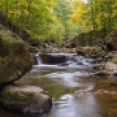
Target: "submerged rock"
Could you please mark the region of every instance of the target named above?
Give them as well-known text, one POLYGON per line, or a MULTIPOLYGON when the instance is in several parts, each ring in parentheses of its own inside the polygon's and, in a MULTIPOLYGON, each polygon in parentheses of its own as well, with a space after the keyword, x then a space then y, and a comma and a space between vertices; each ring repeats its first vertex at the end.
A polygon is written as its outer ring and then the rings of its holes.
POLYGON ((102 71, 101 71, 91 74, 93 75, 100 76, 104 77, 108 75, 104 70, 102 71))
POLYGON ((77 62, 77 65, 83 65, 83 62, 77 62))
POLYGON ((1 103, 5 108, 19 112, 30 113, 41 113, 46 112, 50 110, 52 106, 52 98, 47 92, 42 89, 38 87, 32 86, 23 86, 19 87, 11 85, 12 86, 8 86, 2 89, 0 96, 1 96, 0 101, 1 103))
POLYGON ((106 94, 110 94, 110 92, 105 90, 99 90, 93 93, 96 95, 101 95, 106 94))
POLYGON ((105 69, 105 64, 97 64, 92 67, 92 68, 97 70, 101 70, 105 69))

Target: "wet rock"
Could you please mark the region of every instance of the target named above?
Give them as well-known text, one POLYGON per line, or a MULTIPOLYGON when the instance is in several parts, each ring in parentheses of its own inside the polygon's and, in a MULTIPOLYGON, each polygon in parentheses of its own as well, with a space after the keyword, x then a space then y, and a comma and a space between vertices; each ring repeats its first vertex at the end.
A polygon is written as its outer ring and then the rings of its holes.
POLYGON ((96 64, 96 61, 94 60, 87 60, 86 62, 90 63, 91 64, 96 64))
POLYGON ((111 52, 109 53, 108 54, 108 58, 111 59, 113 58, 113 53, 111 52))
POLYGON ((83 65, 83 62, 77 62, 77 65, 83 65))
POLYGON ((104 77, 108 75, 104 72, 106 71, 100 71, 98 72, 92 74, 92 75, 104 77))
POLYGON ((103 90, 99 90, 93 93, 96 95, 106 95, 104 94, 113 95, 117 95, 117 92, 115 91, 111 91, 103 90))
POLYGON ((89 62, 91 64, 96 64, 96 61, 94 60, 89 62))
POLYGON ((64 47, 69 48, 74 48, 76 46, 72 43, 68 42, 69 43, 66 43, 65 42, 64 47))
POLYGON ((117 70, 114 70, 112 74, 115 76, 117 76, 117 70))
POLYGON ((48 63, 52 58, 52 56, 48 54, 39 54, 40 58, 42 59, 43 63, 48 63))
POLYGON ((39 52, 39 49, 35 47, 31 47, 27 49, 30 51, 28 52, 35 53, 39 52))
POLYGON ((106 56, 105 51, 104 53, 101 49, 100 51, 100 48, 96 47, 83 47, 79 48, 76 48, 76 52, 78 56, 83 56, 95 59, 96 61, 97 59, 97 62, 103 61, 105 54, 106 56))
POLYGON ((48 44, 46 43, 42 43, 43 48, 48 48, 48 44))
POLYGON ((65 63, 63 64, 58 65, 61 66, 66 66, 70 64, 65 63))
MULTIPOLYGON (((57 47, 57 44, 56 45, 55 43, 51 45, 55 48, 57 47)), ((59 47, 65 47, 63 45, 59 47)))
POLYGON ((47 47, 49 48, 43 48, 39 49, 41 50, 41 52, 51 53, 52 51, 52 47, 47 47))
POLYGON ((64 62, 66 62, 67 59, 66 56, 54 56, 47 54, 42 54, 38 55, 40 56, 43 62, 43 63, 52 64, 58 64, 64 62))
POLYGON ((108 62, 105 66, 105 69, 108 70, 117 70, 117 65, 113 63, 108 62))
POLYGON ((99 57, 95 59, 97 61, 95 62, 99 62, 98 63, 103 61, 103 57, 99 57))
POLYGON ((101 70, 105 69, 105 64, 97 64, 92 67, 92 68, 97 70, 101 70))
POLYGON ((86 53, 82 51, 76 51, 78 56, 86 56, 86 53))
POLYGON ((76 98, 81 96, 85 94, 87 92, 81 91, 75 91, 74 94, 75 99, 76 98))
POLYGON ((42 41, 41 39, 37 39, 29 38, 28 37, 27 42, 31 44, 32 46, 37 47, 40 45, 41 45, 42 41))
POLYGON ((54 64, 63 63, 61 62, 66 62, 67 58, 66 60, 66 56, 55 56, 57 57, 52 57, 52 58, 49 62, 49 63, 54 64))
POLYGON ((97 95, 110 94, 110 92, 105 90, 99 90, 97 91, 93 94, 97 95))
POLYGON ((110 82, 110 86, 112 87, 116 87, 117 86, 117 82, 110 82))
POLYGON ((93 55, 90 56, 90 57, 95 59, 96 57, 97 59, 97 56, 93 54, 93 55))
POLYGON ((111 93, 112 95, 116 95, 117 93, 117 92, 113 91, 111 93))
POLYGON ((52 51, 52 46, 48 46, 47 51, 47 53, 51 53, 52 51))
POLYGON ((12 86, 8 86, 2 89, 0 96, 1 96, 0 101, 0 102, 5 108, 19 112, 30 113, 41 113, 46 112, 50 110, 52 106, 52 99, 50 95, 45 91, 42 89, 38 87, 32 86, 21 86, 19 87, 11 85, 12 86))
POLYGON ((109 57, 108 56, 104 56, 104 60, 106 63, 109 59, 109 57))

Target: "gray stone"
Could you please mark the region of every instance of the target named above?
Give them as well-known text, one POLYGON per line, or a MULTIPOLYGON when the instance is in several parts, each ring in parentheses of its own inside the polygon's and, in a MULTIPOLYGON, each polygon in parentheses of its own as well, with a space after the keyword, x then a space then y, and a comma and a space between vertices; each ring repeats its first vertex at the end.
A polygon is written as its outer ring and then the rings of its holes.
POLYGON ((8 109, 18 111, 16 112, 32 113, 41 113, 46 112, 50 110, 52 106, 52 98, 47 92, 42 89, 38 87, 32 86, 19 86, 21 87, 10 85, 12 86, 8 86, 2 89, 0 96, 1 96, 0 101, 3 106, 8 109))

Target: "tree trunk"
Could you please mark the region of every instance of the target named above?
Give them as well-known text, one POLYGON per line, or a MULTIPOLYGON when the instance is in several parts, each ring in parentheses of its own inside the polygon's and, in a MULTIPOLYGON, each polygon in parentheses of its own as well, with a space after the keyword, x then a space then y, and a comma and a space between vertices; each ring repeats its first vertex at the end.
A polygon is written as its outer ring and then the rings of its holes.
POLYGON ((92 0, 91 1, 91 8, 92 20, 94 33, 95 43, 96 45, 96 36, 95 38, 96 34, 96 28, 95 15, 94 9, 95 10, 94 8, 93 10, 93 5, 92 0))

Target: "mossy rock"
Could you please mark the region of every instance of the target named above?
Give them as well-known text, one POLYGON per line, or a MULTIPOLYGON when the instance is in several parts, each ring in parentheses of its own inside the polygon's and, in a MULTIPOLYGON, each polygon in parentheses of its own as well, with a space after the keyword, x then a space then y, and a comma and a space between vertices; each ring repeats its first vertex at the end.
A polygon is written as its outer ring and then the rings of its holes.
POLYGON ((39 39, 28 38, 27 42, 31 44, 31 45, 35 47, 39 47, 43 41, 39 39))
POLYGON ((117 30, 115 30, 111 32, 105 39, 108 49, 109 50, 117 50, 117 30))
POLYGON ((14 37, 14 34, 5 27, 0 24, 0 84, 3 84, 12 82, 17 79, 19 78, 31 69, 34 62, 33 58, 32 57, 27 49, 26 44, 17 36, 14 37))
POLYGON ((117 64, 117 54, 116 53, 112 53, 112 51, 109 55, 110 61, 112 63, 117 64))
POLYGON ((105 36, 105 32, 103 31, 97 31, 91 30, 93 31, 86 32, 79 35, 74 38, 73 41, 74 46, 76 47, 80 45, 81 46, 93 46, 99 44, 99 43, 104 41, 105 36))
POLYGON ((38 47, 35 47, 28 43, 26 43, 26 47, 27 47, 29 52, 34 53, 39 52, 40 51, 38 47))
POLYGON ((2 89, 0 96, 1 96, 0 101, 1 104, 6 108, 10 110, 17 111, 17 112, 32 113, 42 113, 50 110, 52 106, 52 98, 47 92, 42 89, 38 87, 32 86, 20 86, 10 85, 12 86, 8 86, 2 89))

